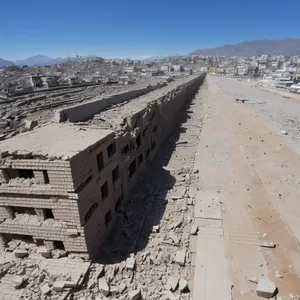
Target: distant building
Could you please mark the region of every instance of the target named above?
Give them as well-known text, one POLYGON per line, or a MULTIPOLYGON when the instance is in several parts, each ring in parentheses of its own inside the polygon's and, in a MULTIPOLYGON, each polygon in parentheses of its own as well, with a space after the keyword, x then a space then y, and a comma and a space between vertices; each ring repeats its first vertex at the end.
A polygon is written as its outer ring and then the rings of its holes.
POLYGON ((30 75, 28 78, 30 86, 35 87, 33 88, 37 87, 39 88, 43 86, 43 84, 42 79, 40 75, 30 75))
POLYGON ((207 72, 208 71, 208 67, 201 67, 200 70, 200 72, 207 72))
POLYGON ((248 75, 249 71, 248 67, 244 66, 241 66, 237 68, 237 75, 242 76, 248 75))
POLYGON ((119 76, 118 81, 119 84, 124 85, 132 84, 136 82, 137 81, 133 78, 128 77, 130 76, 119 76))
POLYGON ((127 74, 135 73, 134 72, 134 67, 128 67, 124 69, 124 73, 127 74))
POLYGON ((235 68, 227 68, 226 73, 227 75, 234 76, 236 73, 235 68))
POLYGON ((172 67, 173 71, 173 72, 178 73, 184 71, 184 70, 183 66, 179 65, 175 65, 172 67))
POLYGON ((224 74, 225 73, 225 69, 221 68, 216 68, 215 71, 215 73, 220 74, 224 74))
POLYGON ((170 71, 170 67, 168 65, 164 65, 160 67, 160 70, 166 73, 169 73, 170 71))
POLYGON ((11 84, 4 85, 1 90, 1 93, 10 96, 12 96, 25 93, 31 92, 33 91, 33 87, 24 85, 23 83, 9 83, 11 84))
POLYGON ((73 85, 80 84, 82 82, 80 78, 77 76, 73 76, 75 75, 67 77, 67 80, 68 84, 73 85))
POLYGON ((49 87, 53 87, 58 85, 58 79, 61 77, 57 76, 41 76, 41 78, 43 86, 49 88, 49 87))

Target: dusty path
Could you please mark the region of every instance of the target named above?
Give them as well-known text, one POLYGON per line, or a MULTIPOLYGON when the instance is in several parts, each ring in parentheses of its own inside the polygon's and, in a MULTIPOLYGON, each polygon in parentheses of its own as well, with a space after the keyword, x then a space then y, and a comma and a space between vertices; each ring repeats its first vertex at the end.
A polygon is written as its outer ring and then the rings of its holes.
MULTIPOLYGON (((299 247, 300 235, 300 207, 299 203, 300 195, 300 160, 298 154, 291 149, 291 144, 285 144, 281 137, 276 133, 277 129, 273 125, 274 120, 272 114, 264 109, 267 116, 263 122, 263 113, 255 112, 249 106, 241 104, 235 102, 236 92, 232 92, 233 87, 228 88, 221 78, 207 76, 208 91, 207 97, 203 99, 205 110, 204 124, 196 157, 195 168, 200 170, 199 186, 200 191, 197 198, 195 216, 202 221, 198 237, 197 253, 202 251, 203 239, 208 244, 205 254, 209 259, 205 262, 201 262, 201 257, 196 261, 195 278, 198 288, 194 289, 194 299, 217 299, 213 296, 220 296, 212 286, 217 287, 220 282, 219 291, 223 292, 223 299, 229 299, 228 292, 232 286, 232 299, 256 299, 256 284, 249 282, 246 277, 252 276, 271 279, 277 285, 281 299, 290 299, 290 293, 300 294, 299 278, 300 274, 300 251, 299 247), (206 235, 208 228, 223 229, 216 240, 224 257, 210 259, 209 246, 208 242, 212 235, 206 235), (222 259, 227 260, 227 274, 223 273, 221 279, 219 273, 212 275, 210 270, 217 270, 222 259), (221 223, 212 223, 208 226, 203 224, 204 214, 211 211, 212 206, 215 214, 220 209, 220 217, 207 216, 207 220, 221 223), (271 242, 277 244, 275 249, 262 248, 258 245, 264 242, 271 242), (210 210, 204 207, 203 203, 209 203, 210 210), (267 125, 272 118, 272 125, 267 125), (225 252, 220 248, 225 245, 225 252), (206 274, 201 277, 201 272, 206 274)), ((282 111, 281 122, 288 111, 282 111)), ((243 95, 243 88, 239 86, 239 93, 243 95)), ((293 106, 299 111, 299 106, 293 106)))

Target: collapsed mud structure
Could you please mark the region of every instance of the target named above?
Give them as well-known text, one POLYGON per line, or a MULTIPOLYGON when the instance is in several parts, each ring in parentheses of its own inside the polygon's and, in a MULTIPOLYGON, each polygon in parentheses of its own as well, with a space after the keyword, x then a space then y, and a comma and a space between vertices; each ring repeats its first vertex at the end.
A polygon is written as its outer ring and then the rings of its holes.
POLYGON ((121 98, 111 97, 104 103, 99 100, 56 111, 53 123, 29 132, 24 133, 1 142, 0 149, 1 156, 0 167, 0 232, 3 244, 13 239, 29 240, 49 250, 64 249, 70 252, 87 252, 90 258, 95 258, 101 245, 114 226, 116 215, 130 196, 130 192, 157 152, 162 141, 169 135, 177 121, 176 117, 187 101, 192 98, 206 75, 201 75, 178 80, 164 87, 128 101, 121 98))

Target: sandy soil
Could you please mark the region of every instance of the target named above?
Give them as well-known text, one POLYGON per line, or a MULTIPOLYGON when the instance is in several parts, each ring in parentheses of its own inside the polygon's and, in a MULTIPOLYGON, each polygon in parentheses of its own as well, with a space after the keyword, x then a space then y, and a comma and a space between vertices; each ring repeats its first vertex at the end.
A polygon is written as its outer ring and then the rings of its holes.
POLYGON ((300 105, 296 102, 287 100, 279 95, 253 88, 239 82, 214 76, 207 76, 207 97, 202 99, 205 112, 204 124, 196 157, 195 167, 200 170, 199 187, 201 191, 219 194, 222 211, 224 241, 227 260, 229 277, 232 284, 232 299, 256 299, 256 284, 248 281, 246 277, 253 276, 272 280, 277 285, 281 299, 290 299, 290 293, 300 294, 299 278, 300 274, 300 252, 299 248, 300 234, 300 207, 298 203, 300 196, 300 161, 299 128, 295 123, 299 121, 300 113, 300 105), (252 102, 267 102, 263 104, 245 103, 236 103, 235 98, 248 99, 252 102), (276 243, 276 248, 269 249, 260 247, 263 242, 276 243), (284 136, 278 134, 282 129, 287 130, 290 135, 284 136))
POLYGON ((244 83, 236 80, 222 77, 214 77, 216 84, 220 89, 236 98, 250 100, 244 103, 248 110, 274 134, 279 136, 282 129, 288 132, 288 136, 281 136, 281 140, 299 154, 300 154, 300 97, 296 94, 285 92, 285 91, 273 88, 266 88, 256 87, 248 83, 244 83))

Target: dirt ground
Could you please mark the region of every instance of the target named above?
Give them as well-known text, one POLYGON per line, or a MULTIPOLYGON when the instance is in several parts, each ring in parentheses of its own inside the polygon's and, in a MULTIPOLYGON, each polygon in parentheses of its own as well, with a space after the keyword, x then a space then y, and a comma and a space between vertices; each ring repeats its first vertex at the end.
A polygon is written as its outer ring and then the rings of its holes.
MULTIPOLYGON (((249 86, 234 80, 215 76, 206 76, 206 96, 202 98, 204 113, 204 123, 196 156, 195 168, 199 169, 199 189, 202 193, 218 195, 221 208, 225 254, 227 264, 228 276, 225 280, 231 288, 232 299, 256 299, 256 284, 251 282, 246 278, 251 276, 268 279, 274 282, 278 289, 278 299, 291 299, 300 293, 299 279, 300 273, 300 252, 299 248, 300 234, 300 207, 298 202, 300 198, 299 128, 300 104, 278 94, 249 86), (274 243, 276 248, 264 248, 259 245, 265 242, 274 243), (236 98, 250 100, 244 103, 236 102, 236 98), (287 130, 289 135, 280 135, 281 130, 287 130)), ((208 276, 203 284, 197 282, 198 286, 207 290, 211 281, 215 280, 215 287, 218 283, 216 274, 215 278, 208 276)), ((211 269, 216 267, 212 261, 206 268, 211 269)), ((196 288, 193 299, 201 299, 195 295, 199 292, 196 288)), ((211 299, 207 291, 205 299, 211 299)), ((202 267, 196 263, 196 270, 202 267)), ((208 200, 197 198, 200 202, 208 200)))

